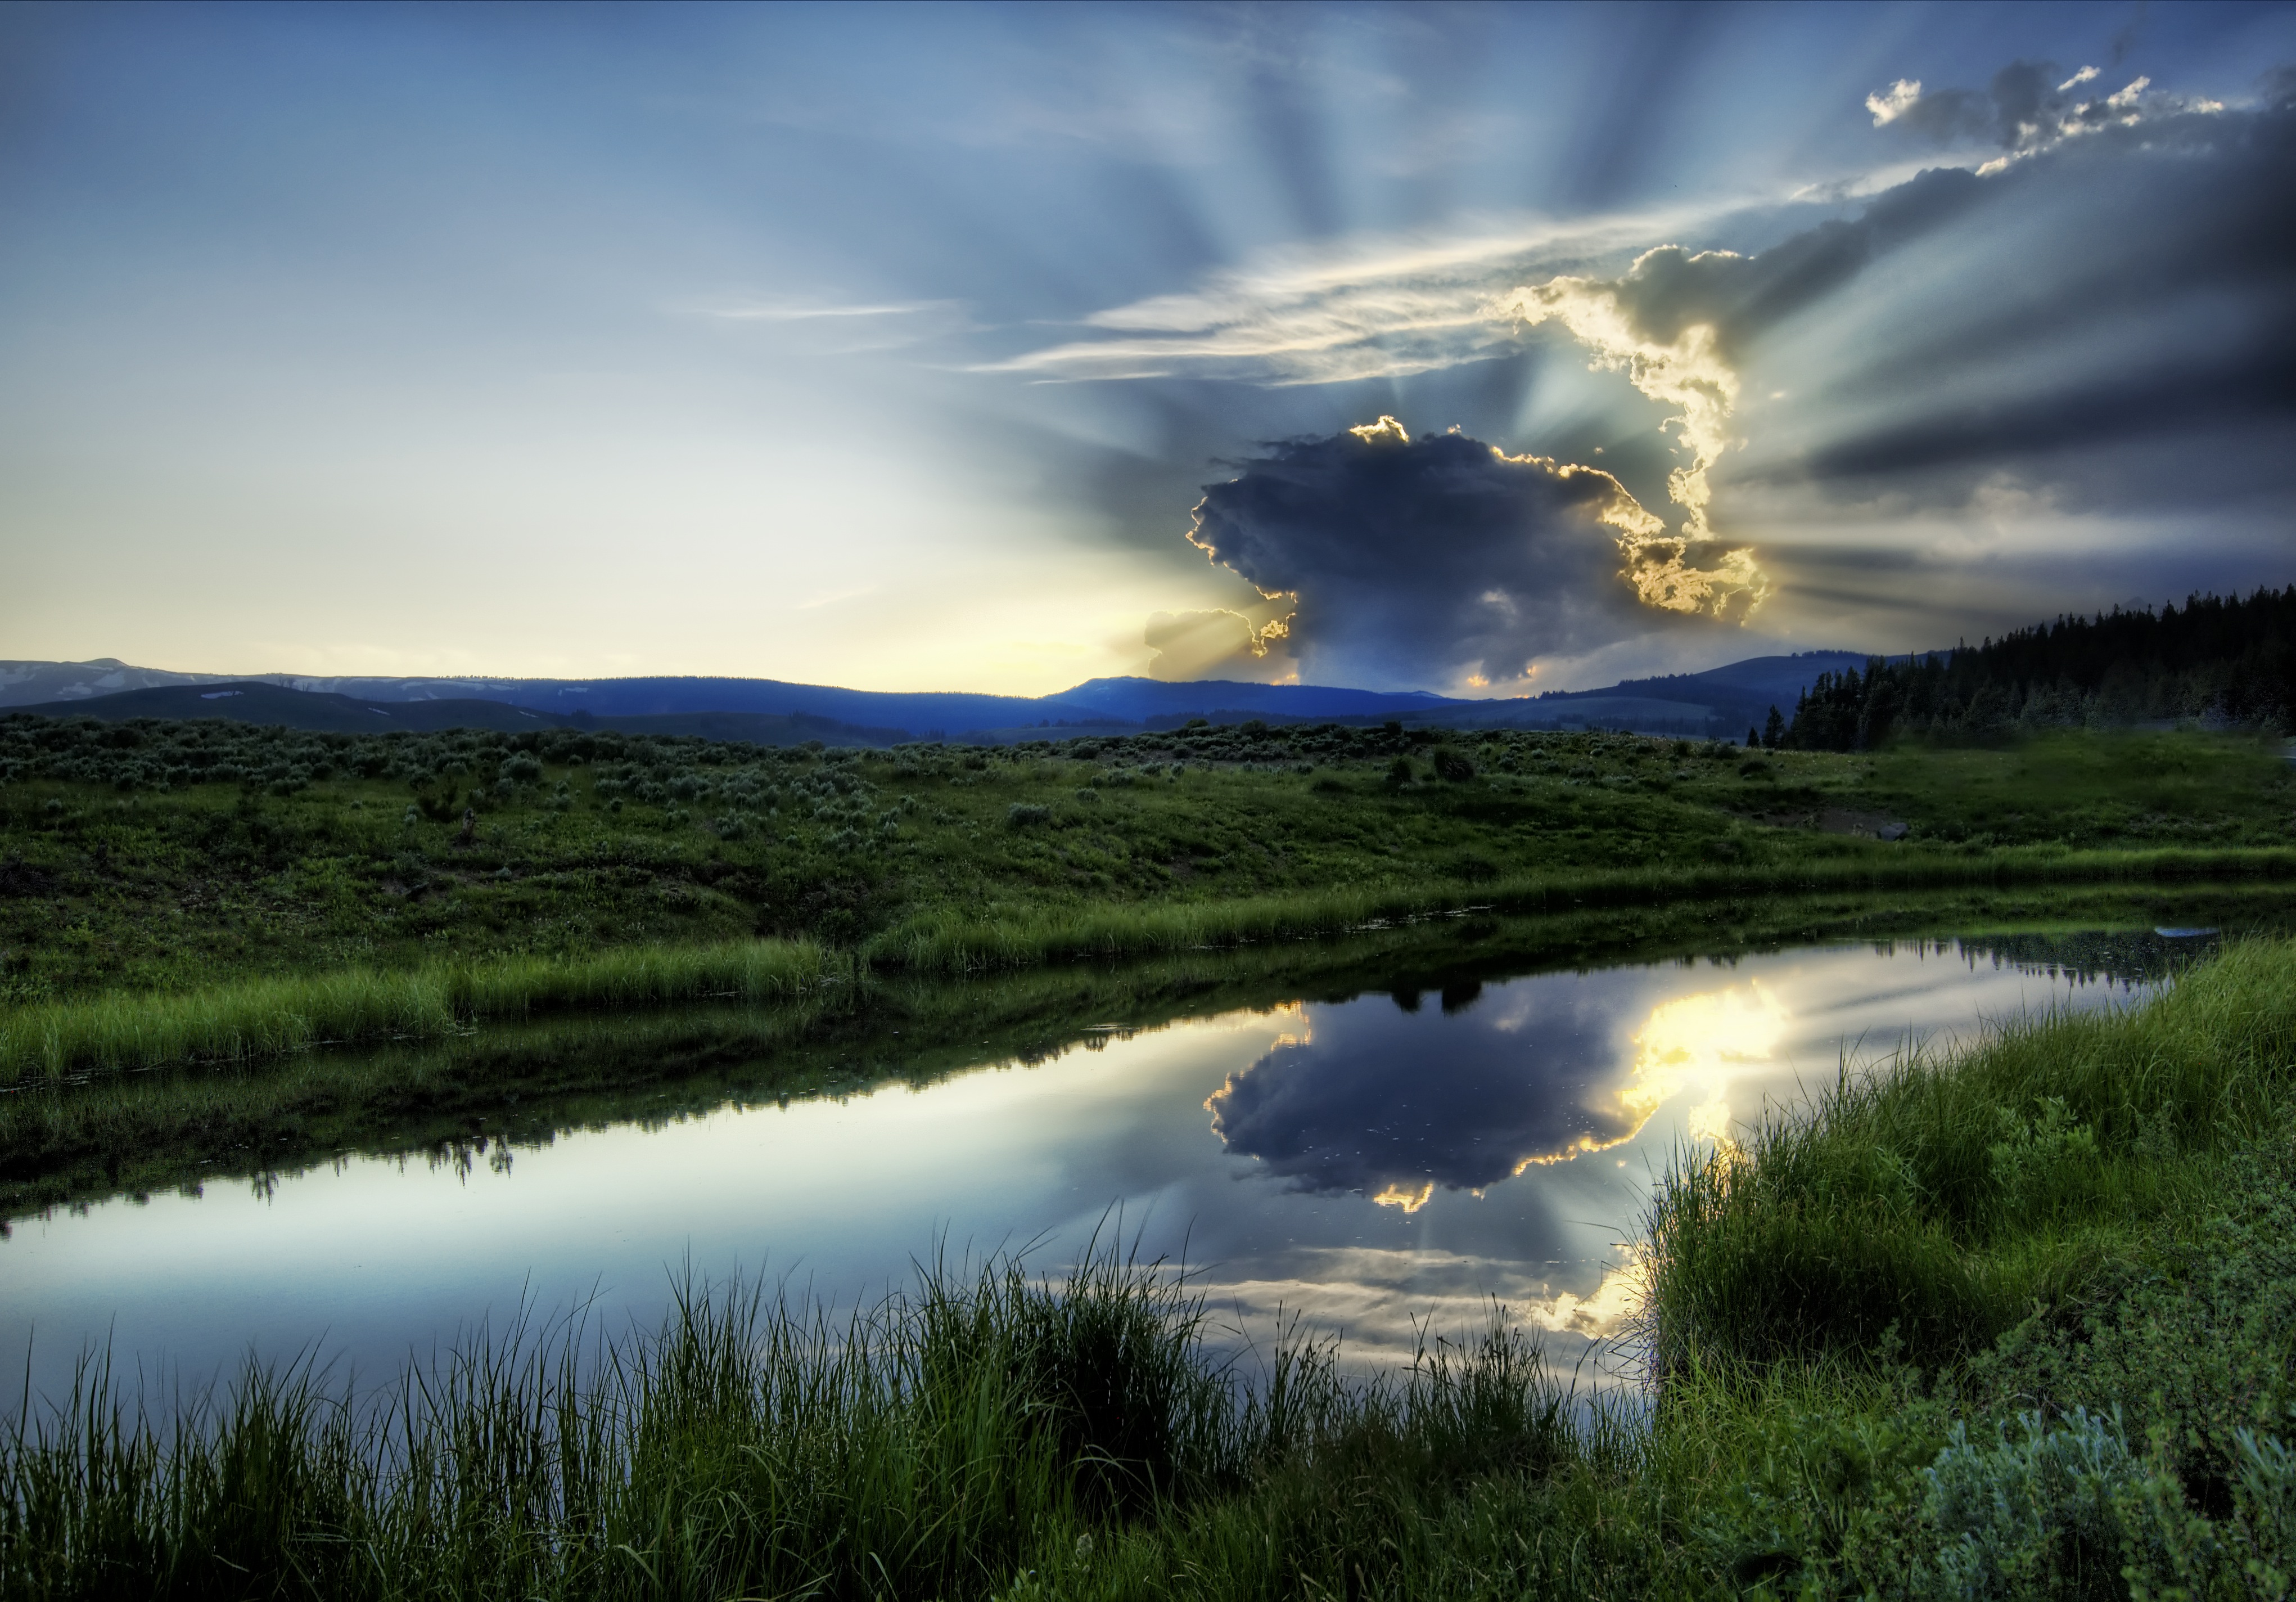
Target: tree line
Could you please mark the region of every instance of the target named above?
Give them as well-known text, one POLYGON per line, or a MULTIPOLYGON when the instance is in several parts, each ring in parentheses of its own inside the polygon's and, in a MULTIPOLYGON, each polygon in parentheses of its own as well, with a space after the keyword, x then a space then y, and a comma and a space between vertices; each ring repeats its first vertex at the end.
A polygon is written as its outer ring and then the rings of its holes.
POLYGON ((1869 661, 1866 670, 1821 674, 1798 700, 1790 719, 1775 707, 1748 743, 1790 749, 1849 751, 1876 747, 1896 735, 1950 738, 2052 727, 2115 727, 2168 719, 2296 733, 2296 585, 2242 596, 2192 596, 2184 605, 2067 617, 1948 652, 1869 661))

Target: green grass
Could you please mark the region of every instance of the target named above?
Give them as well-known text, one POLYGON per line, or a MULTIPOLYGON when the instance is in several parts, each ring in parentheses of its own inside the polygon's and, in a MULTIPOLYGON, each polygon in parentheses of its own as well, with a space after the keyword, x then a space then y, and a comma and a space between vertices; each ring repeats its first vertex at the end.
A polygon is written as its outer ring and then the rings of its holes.
POLYGON ((1898 892, 1972 886, 2048 888, 2119 883, 2219 883, 2244 875, 2279 883, 2296 880, 2296 849, 2267 847, 2215 850, 2165 849, 2075 852, 2049 848, 2008 848, 1978 855, 1866 854, 1751 867, 1647 867, 1509 877, 1467 886, 1432 885, 1379 892, 1340 891, 1141 908, 1119 906, 1046 908, 996 918, 943 908, 906 921, 863 947, 865 959, 889 967, 948 973, 1230 947, 1262 941, 1350 933, 1402 922, 1471 911, 1536 916, 1586 908, 1636 908, 1676 902, 1866 892, 1898 892))
POLYGON ((83 999, 23 1006, 0 1015, 0 1080, 78 1072, 135 1070, 188 1060, 239 1061, 304 1050, 324 1042, 444 1035, 480 1020, 571 1007, 616 1007, 730 997, 753 1001, 797 998, 825 982, 825 953, 806 941, 749 941, 706 946, 620 948, 579 957, 511 956, 478 963, 435 962, 407 972, 350 971, 227 982, 183 994, 102 994, 83 999))
MULTIPOLYGON (((1641 868, 1505 879, 1471 888, 1428 886, 1377 892, 1339 891, 1144 907, 1099 904, 984 916, 943 908, 914 917, 873 939, 854 956, 857 965, 936 974, 1131 957, 1359 933, 1424 918, 1478 913, 1537 915, 1762 897, 1910 892, 1960 887, 2058 889, 2092 885, 2205 883, 2245 876, 2270 883, 2296 880, 2296 848, 2074 852, 2024 847, 1980 855, 1864 856, 1757 867, 1641 868)), ((289 976, 223 977, 187 992, 111 991, 0 1009, 0 1080, 283 1055, 327 1042, 441 1034, 480 1019, 575 1006, 611 1007, 726 996, 787 998, 822 982, 829 956, 813 941, 766 939, 691 944, 653 943, 559 954, 503 953, 395 971, 362 967, 289 976)))
POLYGON ((1249 727, 978 751, 813 752, 600 735, 311 736, 212 723, 107 726, 8 718, 0 731, 0 1079, 292 1051, 313 1042, 431 1032, 527 1008, 682 998, 755 983, 747 968, 812 945, 929 974, 1127 957, 1328 935, 1478 908, 1521 916, 1759 896, 2296 876, 2296 775, 2261 741, 2204 735, 2046 736, 2005 750, 1769 754, 1622 735, 1462 735, 1447 747, 1475 776, 1437 782, 1425 732, 1249 727), (1891 844, 1838 831, 1892 817, 1913 831, 1891 844))
MULTIPOLYGON (((308 1368, 249 1375, 188 1410, 91 1375, 77 1399, 32 1401, 0 1449, 0 1596, 1496 1597, 2090 1595, 2282 1595, 2296 1547, 2296 1471, 2274 1456, 2296 1415, 2296 1201, 2287 1089, 2296 1054, 2296 956, 2241 946, 2133 1017, 2027 1022, 1969 1053, 1900 1063, 1669 1177, 1652 1222, 1648 1322, 1658 1383, 1642 1423, 1576 1410, 1504 1325, 1384 1385, 1348 1381, 1316 1346, 1287 1346, 1270 1374, 1225 1369, 1197 1308, 1155 1271, 1103 1257, 1072 1285, 940 1274, 850 1327, 736 1293, 693 1295, 658 1338, 600 1349, 559 1329, 483 1343, 382 1397, 345 1398, 308 1368)), ((1424 743, 1376 731, 1197 731, 1011 752, 774 753, 677 743, 291 743, 230 785, 202 781, 166 726, 119 735, 55 725, 37 760, 0 763, 1 1154, 9 1209, 294 1166, 330 1151, 547 1138, 564 1127, 843 1089, 1073 1048, 1078 1026, 1478 974, 1819 937, 2149 918, 2196 898, 2252 912, 2292 873, 2290 769, 2258 742, 2209 736, 2054 736, 2005 749, 1756 758, 1609 735, 1462 739, 1476 778, 1432 783, 1424 743), (1824 831, 1827 817, 1908 822, 1895 845, 1824 831), (463 839, 463 786, 486 797, 463 839), (397 1037, 355 1055, 315 1046, 397 1037)))
MULTIPOLYGON (((331 1391, 310 1366, 250 1370, 230 1393, 158 1423, 137 1412, 100 1365, 58 1410, 0 1435, 0 1594, 13 1597, 980 1597, 1054 1575, 1093 1573, 1100 1541, 1116 1540, 1115 1564, 1142 1571, 1122 1532, 1221 1503, 1242 1487, 1299 1479, 1291 1498, 1359 1519, 1364 1489, 1412 1504, 1491 1472, 1537 1473, 1581 1450, 1563 1393, 1503 1329, 1466 1351, 1438 1348, 1398 1384, 1342 1385, 1326 1349, 1287 1343, 1254 1385, 1204 1345, 1205 1311, 1172 1277, 1102 1251, 1058 1285, 1037 1283, 1008 1260, 967 1277, 945 1268, 845 1324, 746 1292, 691 1289, 654 1339, 586 1347, 578 1328, 521 1329, 459 1352, 375 1400, 331 1391)), ((1300 1555, 1217 1539, 1201 1556, 1284 1581, 1300 1568, 1300 1555)), ((1346 1547, 1310 1562, 1328 1580, 1347 1584, 1346 1547)))
POLYGON ((1004 944, 1086 943, 1155 913, 1165 944, 1193 938, 1193 918, 1220 931, 1324 926, 1362 907, 1424 908, 1598 877, 1758 891, 1921 866, 1939 883, 2020 868, 2021 853, 2274 851, 2296 844, 2296 775, 2259 741, 2203 735, 2065 736, 2005 751, 1784 754, 1759 759, 1635 736, 1521 735, 1456 741, 1478 776, 1435 782, 1423 739, 1377 730, 1203 730, 985 752, 941 747, 843 753, 585 737, 524 752, 492 735, 358 741, 277 734, 283 759, 224 784, 157 764, 181 740, 213 742, 230 726, 155 725, 146 731, 40 725, 44 738, 78 740, 0 785, 0 1006, 109 992, 182 993, 228 980, 592 952, 612 946, 715 944, 758 935, 879 950, 947 946, 956 924, 1015 931, 1004 944), (1827 821, 1902 819, 1913 836, 1890 844, 1824 830, 1827 821), (1421 777, 1398 788, 1384 775, 1397 751, 1421 777), (1014 805, 1044 809, 1043 823, 1009 827, 1014 805), (466 840, 460 802, 481 795, 466 840))

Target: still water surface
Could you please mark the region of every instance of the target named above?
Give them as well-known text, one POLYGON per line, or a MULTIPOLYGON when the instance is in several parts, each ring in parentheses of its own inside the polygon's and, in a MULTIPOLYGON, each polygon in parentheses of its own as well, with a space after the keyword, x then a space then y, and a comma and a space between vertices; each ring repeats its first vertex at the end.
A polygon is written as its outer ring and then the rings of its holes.
POLYGON ((0 1247, 0 1351, 50 1390, 87 1347, 111 1343, 116 1366, 193 1384, 231 1370, 250 1350, 275 1358, 313 1348, 371 1379, 529 1306, 549 1313, 587 1302, 594 1330, 656 1325, 678 1277, 749 1276, 846 1304, 904 1283, 939 1240, 953 1255, 1022 1245, 1047 1269, 1070 1261, 1114 1206, 1147 1255, 1185 1256, 1225 1324, 1259 1332, 1283 1309, 1345 1333, 1345 1354, 1372 1363, 1409 1351, 1417 1320, 1441 1331, 1473 1326, 1493 1295, 1547 1332, 1549 1357, 1565 1367, 1615 1327, 1626 1302, 1628 1243, 1671 1154, 1727 1132, 1915 1039, 1939 1041, 2025 1011, 2127 1005, 2179 940, 2108 942, 2122 956, 2070 965, 1972 941, 1838 945, 1708 962, 1610 967, 1191 1018, 1138 1033, 1108 1026, 1048 1063, 988 1063, 925 1086, 579 1132, 466 1162, 357 1156, 264 1187, 231 1185, 20 1220, 0 1247))

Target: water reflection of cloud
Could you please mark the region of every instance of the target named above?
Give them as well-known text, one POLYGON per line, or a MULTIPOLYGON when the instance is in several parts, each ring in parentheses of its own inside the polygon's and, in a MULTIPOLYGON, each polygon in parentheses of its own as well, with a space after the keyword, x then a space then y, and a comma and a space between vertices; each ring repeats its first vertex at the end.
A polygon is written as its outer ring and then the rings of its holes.
POLYGON ((1407 1360, 1414 1351, 1438 1339, 1467 1340, 1488 1327, 1495 1307, 1515 1327, 1539 1338, 1550 1362, 1572 1370, 1587 1347, 1630 1335, 1644 1283, 1641 1261, 1630 1252, 1619 1262, 1527 1263, 1522 1261, 1436 1250, 1342 1247, 1300 1250, 1196 1282, 1216 1316, 1256 1342, 1301 1320, 1312 1330, 1344 1334, 1348 1355, 1376 1364, 1407 1360))
POLYGON ((1631 1114, 1599 1090, 1616 1071, 1611 998, 1584 990, 1551 995, 1537 1020, 1512 1031, 1493 1028, 1475 1011, 1414 1010, 1368 999, 1315 1009, 1314 1033, 1277 1044, 1208 1098, 1214 1130, 1232 1152, 1254 1157, 1303 1191, 1358 1194, 1414 1209, 1438 1187, 1477 1189, 1505 1179, 1532 1158, 1628 1134, 1631 1114))
POLYGON ((1301 1191, 1358 1194, 1414 1213, 1440 1189, 1479 1190, 1530 1168, 1611 1148, 1634 1138, 1660 1107, 1688 1093, 1701 1097, 1686 1120, 1693 1138, 1726 1139, 1730 1123, 1727 1088, 1734 1077, 1772 1066, 1790 1015, 1774 994, 1756 982, 1660 1001, 1621 1049, 1620 1028, 1648 991, 1594 985, 1578 976, 1505 986, 1497 1006, 1450 1007, 1441 1015, 1365 1000, 1316 1009, 1318 1027, 1282 1039, 1205 1102, 1229 1151, 1253 1157, 1301 1191))

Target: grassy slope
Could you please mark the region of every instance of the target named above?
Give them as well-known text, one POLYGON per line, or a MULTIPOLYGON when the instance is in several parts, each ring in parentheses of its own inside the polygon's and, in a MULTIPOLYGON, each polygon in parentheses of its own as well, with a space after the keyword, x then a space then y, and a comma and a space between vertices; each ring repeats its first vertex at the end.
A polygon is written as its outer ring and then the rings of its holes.
POLYGON ((1952 1060, 1909 1064, 1675 1179, 1656 1222, 1652 1312, 1666 1372, 1646 1422, 1574 1414, 1521 1342, 1501 1327, 1383 1387, 1349 1384, 1298 1346, 1239 1389, 1200 1343, 1201 1317, 1154 1277, 1107 1260, 1062 1287, 942 1274, 847 1333, 734 1299, 703 1300, 586 1380, 562 1365, 563 1341, 472 1354, 362 1415, 305 1376, 251 1376, 187 1435, 113 1409, 101 1383, 0 1441, 0 1589, 12 1596, 906 1596, 1036 1598, 2284 1597, 2296 1557, 2296 946, 2241 948, 2137 1015, 2030 1023, 1952 1060), (1939 1295, 1953 1322, 1906 1316, 1939 1295))
MULTIPOLYGON (((589 766, 546 767, 525 784, 495 783, 467 844, 437 775, 416 782, 438 822, 408 804, 406 783, 333 776, 283 794, 211 783, 122 794, 88 784, 23 777, 0 790, 0 1022, 11 1063, 103 1060, 123 1031, 228 1054, 234 1028, 129 1020, 107 1000, 62 1021, 26 1011, 45 1002, 214 991, 218 985, 335 973, 494 990, 507 1005, 521 964, 541 996, 570 987, 530 961, 590 963, 614 948, 724 944, 762 935, 864 947, 875 961, 943 969, 1161 949, 1338 929, 1449 906, 1493 905, 1514 912, 1783 891, 2292 868, 2288 767, 2258 742, 2201 735, 2053 736, 2009 751, 1767 757, 1622 736, 1497 736, 1456 748, 1480 768, 1467 782, 1435 781, 1427 750, 1403 756, 1415 777, 1398 786, 1387 771, 1410 739, 1372 731, 1221 730, 1005 752, 921 749, 847 757, 677 745, 650 789, 589 766), (1830 813, 1906 819, 1915 838, 1893 845, 1814 829, 1830 813), (1043 809, 1039 821, 1012 826, 1014 807, 1043 809)), ((340 1034, 352 1019, 304 1013, 283 1034, 340 1034)))
POLYGON ((486 810, 467 849, 455 822, 406 821, 406 785, 337 777, 280 797, 217 784, 129 796, 37 779, 0 788, 0 856, 10 863, 0 912, 9 998, 23 1001, 111 988, 191 990, 226 974, 299 973, 348 965, 409 969, 442 956, 588 952, 605 945, 777 934, 850 944, 913 918, 950 915, 1015 924, 1076 910, 1347 891, 1369 896, 1511 876, 1902 859, 1907 848, 1762 824, 1834 808, 1895 816, 1915 826, 1911 850, 1953 854, 1981 845, 2257 847, 2289 845, 2296 793, 2287 767, 2256 742, 2183 735, 2050 738, 2014 751, 1789 755, 1751 763, 1677 754, 1672 743, 1609 736, 1525 736, 1470 747, 1482 774, 1465 785, 1421 780, 1398 791, 1385 783, 1386 756, 1319 760, 1315 771, 1269 770, 1293 748, 1235 737, 1216 747, 1176 735, 1074 760, 1052 749, 966 768, 955 754, 918 752, 767 768, 758 783, 778 803, 736 812, 727 768, 692 768, 721 793, 688 803, 601 802, 589 768, 546 768, 521 803, 486 810), (854 786, 816 817, 809 787, 831 772, 854 786), (1006 827, 1014 803, 1049 807, 1045 825, 1006 827), (1150 756, 1190 759, 1184 776, 1145 777, 1150 756), (709 813, 757 820, 720 833, 709 813), (547 804, 562 781, 568 809, 547 804))

